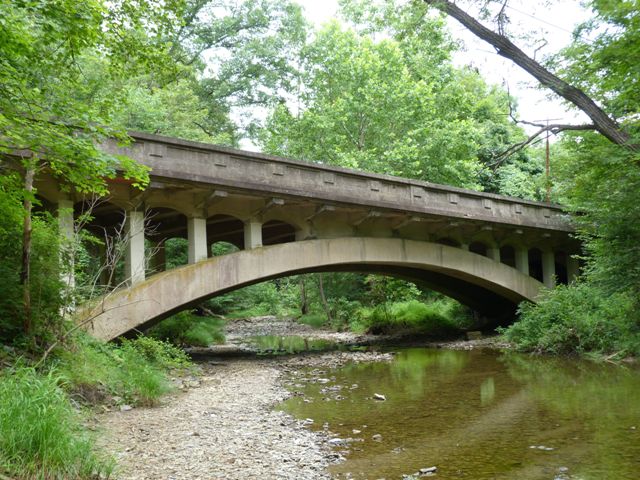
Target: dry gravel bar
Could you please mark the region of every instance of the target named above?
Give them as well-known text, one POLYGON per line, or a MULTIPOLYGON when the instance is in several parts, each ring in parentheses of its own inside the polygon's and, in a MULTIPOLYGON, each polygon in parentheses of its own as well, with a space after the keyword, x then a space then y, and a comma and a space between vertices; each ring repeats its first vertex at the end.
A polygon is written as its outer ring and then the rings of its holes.
POLYGON ((186 480, 278 479, 330 479, 325 467, 336 457, 322 436, 306 429, 297 421, 285 413, 273 410, 274 405, 288 396, 288 392, 279 385, 280 369, 268 361, 241 360, 219 365, 202 365, 204 371, 200 386, 166 397, 160 406, 107 413, 101 416, 100 423, 106 432, 102 447, 115 455, 119 466, 115 477, 119 479, 141 480, 146 479, 186 480))

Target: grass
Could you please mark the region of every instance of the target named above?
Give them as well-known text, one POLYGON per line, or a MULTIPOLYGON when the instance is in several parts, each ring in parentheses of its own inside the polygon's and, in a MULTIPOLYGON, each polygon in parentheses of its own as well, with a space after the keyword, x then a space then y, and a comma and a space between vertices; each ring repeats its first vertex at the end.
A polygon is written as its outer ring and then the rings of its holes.
POLYGON ((150 405, 172 388, 167 376, 169 370, 191 368, 191 363, 185 353, 174 346, 148 337, 140 337, 134 340, 125 340, 119 345, 102 343, 80 333, 65 348, 56 350, 47 365, 39 371, 23 363, 0 372, 0 474, 10 478, 48 480, 109 478, 114 467, 113 459, 95 453, 93 433, 86 428, 81 405, 90 406, 105 402, 127 403, 133 405, 150 405))
POLYGON ((321 328, 326 325, 327 321, 327 317, 324 313, 312 312, 313 313, 308 313, 299 317, 297 322, 308 325, 314 328, 321 328))
POLYGON ((92 437, 83 426, 83 417, 72 405, 67 394, 61 386, 65 383, 55 370, 43 375, 28 367, 19 367, 5 372, 0 378, 0 471, 15 478, 47 480, 52 479, 71 479, 107 477, 112 473, 114 463, 111 459, 101 457, 94 452, 92 437))
POLYGON ((364 307, 358 310, 355 319, 351 325, 352 330, 359 332, 368 332, 376 334, 386 334, 400 331, 441 336, 453 335, 463 330, 470 322, 470 316, 460 304, 449 299, 443 299, 425 303, 415 300, 383 304, 375 307, 364 307))
POLYGON ((190 364, 186 354, 170 344, 146 337, 140 337, 135 340, 124 340, 121 345, 117 346, 96 341, 83 336, 73 349, 58 352, 56 369, 66 379, 71 394, 86 403, 100 403, 111 397, 119 398, 120 402, 135 405, 152 405, 162 395, 171 391, 171 386, 166 375, 167 370, 174 368, 187 368, 190 364))

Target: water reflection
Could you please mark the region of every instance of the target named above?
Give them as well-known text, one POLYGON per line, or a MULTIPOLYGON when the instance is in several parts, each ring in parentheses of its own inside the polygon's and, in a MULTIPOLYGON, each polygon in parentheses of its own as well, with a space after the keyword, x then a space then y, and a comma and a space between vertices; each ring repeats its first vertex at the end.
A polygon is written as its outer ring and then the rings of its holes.
POLYGON ((397 478, 432 465, 438 465, 438 478, 509 479, 637 479, 640 466, 640 372, 637 368, 593 364, 576 360, 537 358, 513 354, 501 355, 487 351, 460 351, 409 349, 400 352, 392 363, 348 365, 324 375, 336 379, 329 384, 306 383, 303 396, 290 399, 283 407, 300 418, 314 418, 316 426, 328 421, 330 430, 344 438, 353 437, 364 439, 351 444, 347 462, 335 467, 333 473, 339 478, 385 478, 397 478), (385 394, 387 401, 374 401, 374 393, 385 394), (329 396, 326 392, 341 386, 339 396, 329 396))
POLYGON ((259 354, 268 354, 272 355, 285 354, 291 354, 310 351, 320 351, 333 350, 339 348, 339 345, 328 340, 316 339, 310 339, 300 336, 261 335, 249 338, 248 343, 255 347, 259 354))

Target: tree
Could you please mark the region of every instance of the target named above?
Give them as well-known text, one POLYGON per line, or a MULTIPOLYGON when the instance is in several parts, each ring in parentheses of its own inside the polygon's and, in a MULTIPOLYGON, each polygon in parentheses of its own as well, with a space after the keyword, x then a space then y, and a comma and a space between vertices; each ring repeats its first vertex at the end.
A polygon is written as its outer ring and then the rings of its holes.
POLYGON ((527 55, 503 34, 494 32, 469 15, 454 3, 447 0, 423 0, 428 4, 436 7, 454 18, 475 35, 493 46, 498 54, 512 61, 534 77, 543 85, 581 110, 592 120, 593 124, 589 125, 541 125, 541 129, 536 135, 549 131, 556 133, 569 130, 596 130, 615 144, 628 146, 634 150, 638 147, 630 143, 631 136, 628 131, 622 128, 616 120, 608 115, 594 100, 578 87, 567 82, 551 72, 537 61, 527 55))
POLYGON ((32 329, 30 292, 31 212, 34 199, 33 181, 36 174, 44 169, 61 179, 66 188, 84 192, 106 193, 106 179, 113 177, 119 172, 134 180, 134 185, 142 185, 146 180, 146 169, 126 158, 106 155, 99 150, 100 143, 109 135, 125 139, 124 132, 108 127, 118 100, 117 89, 90 102, 78 101, 78 96, 95 89, 98 79, 85 78, 79 59, 86 55, 96 55, 108 60, 107 75, 115 79, 151 68, 165 69, 167 48, 161 41, 177 24, 180 11, 180 0, 170 0, 165 2, 121 0, 114 2, 95 0, 80 2, 69 0, 18 1, 0 3, 0 120, 0 159, 5 163, 20 156, 24 185, 23 256, 21 280, 24 292, 24 330, 28 335, 32 329))
POLYGON ((504 113, 509 102, 505 92, 485 84, 475 71, 467 69, 455 69, 446 58, 450 46, 441 30, 443 25, 438 20, 419 34, 401 41, 390 38, 375 40, 372 36, 358 33, 335 22, 326 25, 303 51, 301 83, 299 97, 288 103, 282 103, 273 110, 258 138, 263 149, 269 152, 371 171, 472 188, 483 189, 479 179, 486 160, 522 135, 518 128, 510 125, 504 113), (442 47, 444 53, 425 55, 424 50, 437 51, 442 47))
POLYGON ((197 67, 199 80, 196 93, 209 108, 208 129, 215 127, 220 118, 220 112, 235 110, 235 121, 241 130, 251 129, 255 119, 251 112, 253 108, 273 105, 285 93, 294 89, 297 73, 295 60, 307 36, 307 25, 300 6, 292 0, 243 0, 239 2, 231 2, 224 0, 188 0, 183 23, 173 39, 172 56, 182 65, 197 67))

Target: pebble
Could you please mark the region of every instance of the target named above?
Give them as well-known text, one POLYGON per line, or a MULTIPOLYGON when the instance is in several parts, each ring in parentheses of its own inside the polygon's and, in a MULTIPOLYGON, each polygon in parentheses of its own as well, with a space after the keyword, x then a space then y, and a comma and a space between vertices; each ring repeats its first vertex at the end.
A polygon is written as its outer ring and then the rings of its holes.
MULTIPOLYGON (((111 412, 99 415, 99 423, 106 434, 100 437, 100 447, 117 458, 119 480, 149 480, 153 479, 192 480, 302 480, 331 480, 327 468, 330 464, 344 461, 344 451, 335 451, 335 447, 343 448, 352 443, 363 442, 362 438, 334 438, 326 422, 318 433, 306 428, 313 424, 313 419, 297 420, 282 411, 273 410, 275 405, 293 395, 284 388, 285 382, 299 389, 309 383, 327 384, 337 381, 328 371, 349 363, 393 360, 393 354, 370 351, 334 351, 320 354, 286 357, 274 362, 267 360, 206 361, 201 363, 202 377, 175 378, 174 383, 180 391, 162 399, 158 408, 133 408, 123 405, 119 408, 128 415, 111 412)), ((227 327, 227 339, 237 343, 249 336, 269 334, 297 335, 307 328, 316 337, 326 335, 343 343, 352 342, 358 337, 351 333, 318 332, 310 327, 269 317, 230 322, 227 327)), ((330 402, 344 398, 336 394, 342 389, 357 389, 358 384, 347 386, 326 386, 330 402)), ((300 397, 305 403, 312 400, 300 397)))
POLYGON ((381 401, 386 401, 386 396, 381 394, 375 393, 374 394, 373 398, 376 400, 381 401))

